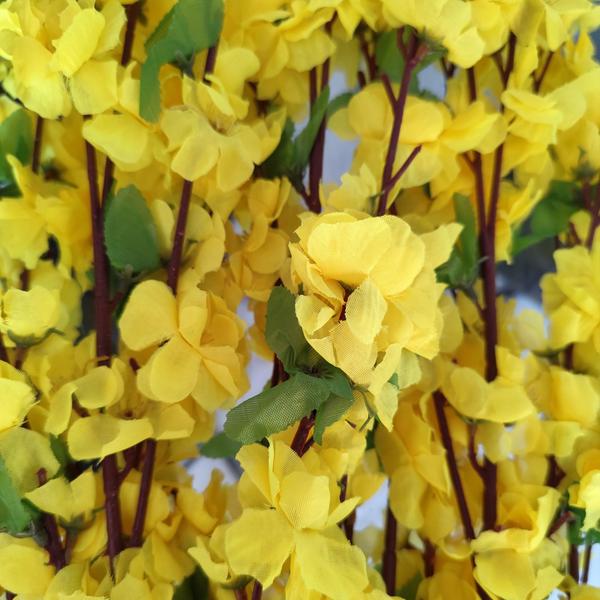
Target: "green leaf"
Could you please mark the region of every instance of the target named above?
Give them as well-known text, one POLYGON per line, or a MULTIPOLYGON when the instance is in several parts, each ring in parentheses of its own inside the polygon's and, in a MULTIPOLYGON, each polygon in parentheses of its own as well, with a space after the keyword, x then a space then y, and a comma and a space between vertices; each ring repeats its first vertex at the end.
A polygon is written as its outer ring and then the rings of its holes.
POLYGON ((33 508, 29 505, 22 501, 20 494, 14 484, 3 459, 0 456, 0 530, 5 531, 13 535, 21 533, 29 527, 36 514, 33 508))
POLYGON ((353 97, 355 95, 354 92, 346 92, 337 96, 330 101, 326 113, 327 119, 331 118, 334 114, 343 108, 345 108, 353 97))
POLYGON ((0 125, 0 195, 5 196, 18 196, 20 192, 17 187, 11 167, 7 159, 9 155, 15 156, 22 164, 30 164, 33 150, 33 128, 31 120, 26 111, 22 109, 18 109, 9 115, 0 125))
POLYGON ((140 116, 149 121, 157 121, 160 113, 160 82, 159 75, 161 66, 172 62, 182 65, 189 64, 196 53, 215 45, 218 41, 223 21, 223 0, 179 0, 164 17, 146 43, 147 58, 141 69, 140 88, 140 116))
POLYGON ((111 200, 106 210, 105 223, 105 242, 108 256, 111 264, 115 269, 136 272, 150 271, 160 266, 160 259, 158 241, 156 229, 152 216, 143 197, 137 188, 132 185, 120 190, 111 200))
POLYGON ((347 401, 352 402, 353 400, 352 386, 350 381, 346 374, 340 369, 324 361, 323 361, 318 364, 317 369, 318 376, 326 382, 329 387, 331 393, 340 397, 347 401))
POLYGON ((321 444, 324 431, 326 428, 341 419, 344 415, 353 405, 353 399, 349 399, 341 396, 332 395, 318 408, 316 415, 314 431, 314 438, 317 443, 321 444))
POLYGON ((454 288, 470 288, 473 284, 477 277, 479 268, 479 255, 477 230, 475 214, 469 198, 460 194, 455 194, 454 198, 456 221, 463 226, 458 243, 447 262, 436 270, 438 280, 445 283, 454 288))
POLYGON ((60 468, 57 475, 60 475, 64 474, 65 470, 72 461, 66 444, 60 437, 53 435, 49 435, 50 442, 50 446, 53 453, 55 457, 58 461, 60 465, 60 468))
POLYGON ((318 134, 327 112, 329 101, 330 91, 329 86, 326 86, 316 100, 312 108, 309 120, 305 128, 298 136, 295 141, 296 153, 296 168, 303 172, 307 165, 318 134))
POLYGON ((262 177, 269 178, 287 177, 298 190, 302 185, 302 181, 320 128, 328 112, 330 90, 327 85, 313 104, 310 117, 306 126, 294 140, 295 129, 292 122, 288 119, 285 126, 279 143, 274 152, 261 165, 259 170, 262 177))
POLYGON ((416 600, 417 596, 418 589, 423 579, 422 573, 417 572, 408 582, 404 584, 398 592, 397 595, 401 597, 405 600, 416 600))
POLYGON ((297 319, 295 311, 295 296, 283 286, 276 286, 272 291, 268 301, 265 334, 266 340, 269 346, 282 362, 286 372, 290 373, 301 363, 301 357, 305 356, 309 347, 297 319))
POLYGON ((224 428, 225 433, 232 439, 245 444, 256 442, 274 433, 285 430, 291 425, 321 406, 328 398, 330 394, 330 389, 327 381, 302 373, 295 373, 290 379, 276 386, 265 390, 259 394, 243 402, 228 413, 224 428))
MULTIPOLYGON (((379 73, 387 75, 392 83, 400 83, 403 76, 405 65, 405 60, 397 44, 397 37, 396 30, 392 30, 383 33, 378 36, 375 49, 375 59, 379 73)), ((412 74, 409 86, 409 92, 415 94, 419 94, 418 71, 416 68, 412 74)), ((410 33, 407 27, 404 38, 407 44, 410 33)))
POLYGON ((575 182, 555 181, 551 185, 548 194, 537 204, 528 220, 523 225, 513 232, 512 245, 512 256, 516 256, 524 250, 548 238, 552 238, 562 233, 567 229, 571 216, 583 207, 577 191, 575 182))
POLYGON ((209 582, 206 575, 200 567, 196 567, 195 571, 189 576, 176 588, 173 596, 173 600, 208 600, 209 596, 209 582))
POLYGON ((295 160, 295 148, 293 139, 295 130, 292 120, 288 118, 286 122, 278 145, 273 152, 260 166, 260 172, 261 176, 267 179, 273 179, 287 176, 293 171, 295 160))
POLYGON ((202 455, 211 458, 230 458, 235 456, 242 446, 241 443, 228 437, 223 431, 213 437, 201 447, 201 451, 202 455))

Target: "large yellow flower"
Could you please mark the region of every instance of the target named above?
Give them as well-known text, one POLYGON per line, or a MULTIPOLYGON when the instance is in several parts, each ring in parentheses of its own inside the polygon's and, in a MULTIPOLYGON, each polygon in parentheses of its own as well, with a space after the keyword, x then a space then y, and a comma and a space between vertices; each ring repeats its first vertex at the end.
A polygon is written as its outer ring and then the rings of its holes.
POLYGON ((404 220, 394 216, 370 217, 362 213, 339 213, 304 215, 301 227, 296 231, 299 241, 290 245, 291 252, 292 282, 301 291, 296 303, 296 313, 307 340, 327 361, 341 368, 358 384, 365 386, 378 400, 378 413, 389 428, 396 404, 395 395, 398 389, 415 382, 420 375, 415 355, 430 359, 438 353, 443 319, 438 303, 445 287, 436 281, 434 268, 446 260, 459 230, 459 225, 445 226, 421 235, 415 234, 404 220), (396 385, 388 383, 395 373, 396 385))
POLYGON ((247 387, 243 356, 240 347, 244 332, 244 326, 240 319, 226 307, 224 301, 213 294, 200 289, 194 283, 175 297, 166 284, 158 281, 148 280, 138 285, 132 293, 120 321, 120 330, 123 341, 131 349, 137 351, 153 349, 149 361, 138 371, 138 385, 141 392, 149 398, 166 403, 180 402, 190 395, 203 407, 213 410, 238 398, 247 387))

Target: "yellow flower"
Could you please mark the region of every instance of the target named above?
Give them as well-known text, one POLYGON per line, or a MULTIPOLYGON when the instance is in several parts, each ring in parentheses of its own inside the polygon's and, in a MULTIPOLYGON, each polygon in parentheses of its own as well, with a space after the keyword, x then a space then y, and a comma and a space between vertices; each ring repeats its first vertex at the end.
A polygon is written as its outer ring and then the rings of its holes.
POLYGON ((596 236, 591 252, 582 246, 558 250, 554 254, 556 265, 556 273, 546 274, 542 279, 541 284, 544 306, 550 320, 550 345, 554 348, 561 348, 571 343, 592 340, 596 350, 600 350, 600 261, 600 237, 596 236))
POLYGON ((336 523, 346 517, 357 504, 358 497, 339 502, 336 483, 312 464, 309 458, 301 459, 284 442, 276 441, 266 448, 257 444, 244 447, 237 456, 245 471, 243 487, 246 491, 243 511, 240 517, 227 526, 224 535, 224 560, 218 561, 211 557, 211 550, 202 539, 190 552, 202 566, 222 580, 228 572, 220 565, 226 561, 234 575, 248 574, 254 577, 266 587, 272 584, 288 558, 292 556, 291 577, 299 577, 306 588, 334 599, 360 597, 360 592, 368 586, 365 558, 359 549, 349 544, 336 523), (345 569, 341 572, 337 566, 342 561, 345 569))
POLYGON ((481 58, 485 45, 473 23, 471 4, 459 0, 432 0, 428 2, 418 2, 418 0, 407 0, 399 3, 392 0, 383 0, 384 16, 394 27, 409 25, 437 41, 447 49, 449 60, 464 68, 469 68, 481 58))
POLYGON ((225 307, 225 302, 211 293, 198 289, 194 284, 174 297, 165 283, 149 280, 138 285, 132 293, 120 321, 120 329, 123 341, 130 348, 137 351, 155 347, 148 362, 138 371, 138 386, 143 395, 155 400, 169 403, 180 402, 190 395, 202 406, 211 411, 238 398, 247 386, 243 366, 244 362, 239 347, 243 336, 244 328, 239 318, 225 307))
POLYGON ((434 268, 446 260, 458 231, 458 226, 441 227, 418 237, 401 218, 391 216, 372 218, 363 213, 328 213, 322 216, 304 215, 301 227, 296 231, 300 241, 290 245, 293 284, 302 288, 296 303, 296 313, 307 340, 327 361, 343 369, 356 383, 366 386, 375 397, 379 415, 387 427, 391 427, 391 419, 395 410, 397 390, 416 382, 420 372, 415 354, 430 359, 439 352, 442 318, 438 302, 444 288, 436 282, 434 268), (389 384, 396 372, 397 386, 389 384), (399 272, 397 265, 404 265, 399 272))

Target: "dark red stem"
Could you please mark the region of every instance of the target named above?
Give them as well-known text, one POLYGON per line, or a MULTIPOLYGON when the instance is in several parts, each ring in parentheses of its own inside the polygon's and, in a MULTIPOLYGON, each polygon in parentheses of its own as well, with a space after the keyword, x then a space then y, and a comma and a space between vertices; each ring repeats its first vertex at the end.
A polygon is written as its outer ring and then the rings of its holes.
MULTIPOLYGON (((146 443, 145 455, 140 484, 140 488, 130 543, 133 548, 141 546, 153 476, 157 445, 156 439, 149 439, 146 443)), ((193 186, 193 182, 184 179, 175 232, 172 252, 167 271, 167 282, 173 294, 176 295, 181 266, 187 221, 193 186)), ((204 72, 204 79, 212 71, 216 62, 217 46, 209 49, 204 72)))
POLYGON ((412 47, 409 51, 409 56, 405 63, 405 67, 403 73, 398 96, 393 107, 394 116, 391 135, 382 178, 382 192, 380 196, 376 215, 381 216, 385 214, 387 207, 388 198, 390 191, 389 184, 392 178, 394 165, 397 153, 402 125, 412 74, 427 50, 427 47, 413 40, 412 47))
POLYGON ((465 537, 470 541, 476 538, 472 520, 469 511, 464 490, 457 463, 450 432, 444 409, 446 402, 444 395, 437 390, 433 395, 434 405, 441 437, 442 443, 446 452, 446 461, 456 498, 459 512, 465 533, 465 537))
POLYGON ((396 572, 396 551, 397 529, 397 522, 389 506, 387 510, 382 570, 382 575, 386 588, 386 592, 391 596, 395 596, 396 572))
POLYGON ((32 157, 32 171, 37 174, 39 172, 41 164, 41 152, 43 136, 44 124, 44 119, 38 115, 36 119, 36 123, 34 137, 34 143, 32 157))
POLYGON ((168 267, 167 278, 167 282, 173 293, 175 295, 177 291, 177 285, 181 266, 187 221, 192 192, 193 183, 184 179, 176 226, 171 257, 168 267))
MULTIPOLYGON (((104 243, 104 227, 103 208, 99 198, 96 156, 95 149, 86 141, 86 154, 92 225, 93 256, 95 281, 94 294, 94 309, 96 333, 96 356, 100 365, 109 366, 111 353, 111 314, 110 309, 108 263, 104 243)), ((122 529, 119 499, 119 478, 115 454, 103 459, 102 464, 108 544, 108 553, 111 565, 121 549, 121 533, 122 529)))
POLYGON ((300 456, 302 456, 308 449, 306 446, 310 432, 315 422, 315 412, 313 411, 310 415, 302 418, 294 437, 290 448, 300 456))
MULTIPOLYGON (((61 540, 59 529, 54 515, 43 513, 42 520, 47 537, 45 548, 49 555, 51 563, 58 571, 65 567, 65 552, 61 540)), ((37 476, 40 487, 47 482, 47 474, 45 469, 42 468, 37 471, 37 476)))
MULTIPOLYGON (((121 57, 120 64, 124 67, 128 65, 131 59, 136 27, 141 11, 142 0, 125 7, 127 17, 126 28, 121 57)), ((104 169, 102 193, 101 197, 103 202, 107 199, 113 184, 115 165, 107 155, 104 169)))
POLYGON ((389 194, 393 188, 396 184, 406 172, 412 163, 421 151, 423 146, 416 146, 412 151, 401 166, 394 176, 390 180, 386 186, 381 192, 384 193, 389 194))
POLYGON ((583 563, 583 569, 581 575, 581 584, 587 584, 589 579, 590 570, 591 564, 591 558, 593 545, 590 541, 586 541, 585 548, 583 563))
POLYGON ((252 593, 251 600, 261 600, 262 596, 263 589, 261 583, 255 580, 252 593))

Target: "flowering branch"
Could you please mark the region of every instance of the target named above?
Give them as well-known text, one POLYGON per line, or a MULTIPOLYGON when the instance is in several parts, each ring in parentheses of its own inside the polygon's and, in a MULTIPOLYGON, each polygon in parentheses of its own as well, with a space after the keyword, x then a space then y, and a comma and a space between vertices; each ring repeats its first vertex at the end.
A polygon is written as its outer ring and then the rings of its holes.
MULTIPOLYGON (((427 46, 418 42, 417 38, 413 36, 407 49, 406 48, 407 56, 398 95, 394 103, 393 108, 394 115, 391 135, 382 178, 382 193, 380 197, 377 209, 377 216, 381 216, 385 214, 387 207, 388 198, 390 191, 393 186, 389 187, 392 177, 393 168, 397 153, 399 143, 400 135, 412 74, 427 51, 427 46)), ((403 37, 401 33, 399 37, 403 37)))

